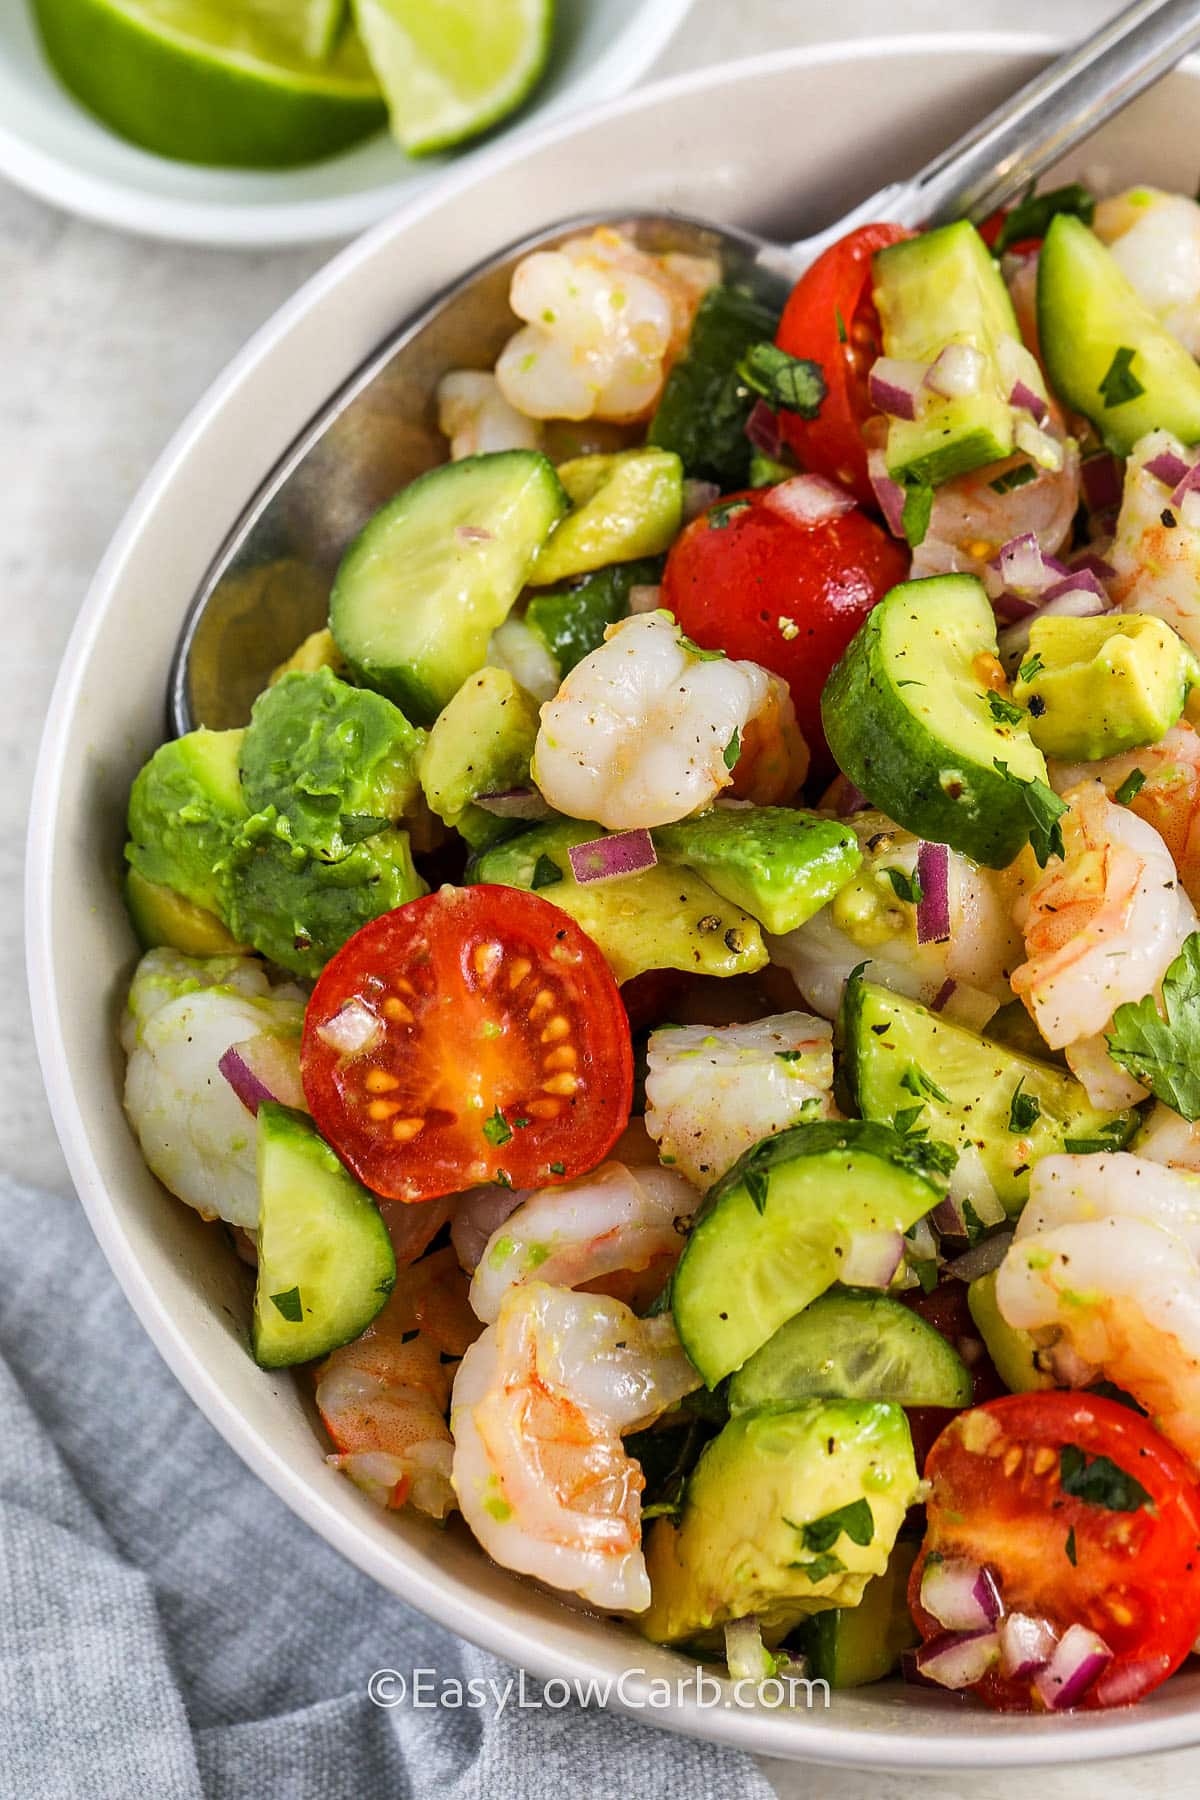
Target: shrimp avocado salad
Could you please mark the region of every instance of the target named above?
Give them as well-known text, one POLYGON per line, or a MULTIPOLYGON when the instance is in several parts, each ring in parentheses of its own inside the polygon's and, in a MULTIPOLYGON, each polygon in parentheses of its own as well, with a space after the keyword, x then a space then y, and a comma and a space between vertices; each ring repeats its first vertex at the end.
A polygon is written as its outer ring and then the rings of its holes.
POLYGON ((1102 199, 1076 186, 1031 196, 1003 217, 912 234, 884 223, 852 231, 799 278, 779 317, 707 260, 655 250, 607 228, 525 256, 511 279, 515 331, 492 368, 447 371, 436 394, 447 459, 388 500, 342 556, 327 624, 269 678, 242 729, 193 731, 153 753, 130 792, 125 893, 142 949, 123 1020, 127 1114, 153 1173, 247 1262, 246 1344, 264 1370, 303 1366, 338 1469, 373 1502, 469 1531, 495 1561, 754 1681, 790 1666, 844 1687, 903 1673, 1001 1709, 1049 1712, 1130 1704, 1173 1674, 1200 1634, 1200 204, 1146 187, 1102 199))

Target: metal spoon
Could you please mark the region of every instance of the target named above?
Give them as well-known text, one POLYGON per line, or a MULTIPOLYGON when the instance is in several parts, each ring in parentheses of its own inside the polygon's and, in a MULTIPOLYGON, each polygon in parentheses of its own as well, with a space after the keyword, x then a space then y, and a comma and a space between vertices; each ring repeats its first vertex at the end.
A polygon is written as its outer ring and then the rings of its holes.
POLYGON ((649 250, 675 249, 720 257, 725 277, 749 283, 771 304, 780 304, 792 282, 826 245, 856 225, 881 218, 913 227, 988 216, 1175 65, 1200 39, 1200 0, 1137 0, 1083 43, 1057 59, 917 175, 888 185, 824 232, 786 246, 690 217, 641 213, 621 219, 572 218, 527 238, 481 264, 383 342, 300 433, 233 525, 188 609, 173 661, 168 690, 169 729, 179 735, 201 723, 217 729, 243 724, 271 669, 325 621, 329 591, 342 551, 372 512, 418 474, 446 457, 431 405, 438 380, 448 369, 490 367, 516 324, 506 302, 513 267, 526 253, 600 224, 616 224, 649 250))

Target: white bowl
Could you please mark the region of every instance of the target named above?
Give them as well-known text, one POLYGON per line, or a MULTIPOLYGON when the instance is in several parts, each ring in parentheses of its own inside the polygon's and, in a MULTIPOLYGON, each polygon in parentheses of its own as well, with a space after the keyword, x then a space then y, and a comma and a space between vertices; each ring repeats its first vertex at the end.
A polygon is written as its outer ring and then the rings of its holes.
MULTIPOLYGON (((409 160, 382 131, 344 154, 313 165, 284 171, 245 171, 200 167, 156 156, 112 134, 61 86, 42 53, 28 0, 5 0, 0 6, 0 173, 46 201, 104 224, 154 237, 217 245, 261 247, 350 237, 389 213, 437 179, 452 164, 487 153, 477 147, 449 156, 409 160)), ((533 99, 502 132, 510 137, 571 110, 622 92, 636 82, 661 51, 691 6, 693 0, 561 0, 551 69, 533 99)))
MULTIPOLYGON (((776 1756, 894 1767, 1040 1764, 1137 1753, 1200 1741, 1200 1677, 1177 1677, 1136 1710, 1060 1719, 1002 1716, 897 1682, 835 1695, 829 1712, 648 1705, 648 1676, 678 1676, 688 1665, 618 1624, 584 1616, 495 1567, 463 1537, 380 1511, 329 1468, 298 1383, 257 1369, 247 1354, 245 1277, 221 1239, 151 1179, 122 1117, 115 1021, 134 953, 116 882, 129 778, 162 736, 164 691, 172 645, 185 604, 231 520, 308 415, 397 321, 471 262, 556 217, 591 209, 668 205, 782 233, 835 216, 834 209, 931 152, 1034 70, 1046 52, 1022 39, 972 35, 823 48, 686 76, 489 154, 343 252, 254 337, 180 431, 149 478, 103 562, 64 659, 39 764, 28 854, 29 969, 42 1065, 65 1154, 98 1238, 143 1324, 189 1393, 245 1461, 322 1536, 382 1584, 465 1637, 544 1677, 611 1677, 636 1669, 613 1700, 648 1721, 776 1756)), ((1174 76, 1122 117, 1074 168, 1096 163, 1187 190, 1194 180, 1193 133, 1178 128, 1200 108, 1196 70, 1174 76)))

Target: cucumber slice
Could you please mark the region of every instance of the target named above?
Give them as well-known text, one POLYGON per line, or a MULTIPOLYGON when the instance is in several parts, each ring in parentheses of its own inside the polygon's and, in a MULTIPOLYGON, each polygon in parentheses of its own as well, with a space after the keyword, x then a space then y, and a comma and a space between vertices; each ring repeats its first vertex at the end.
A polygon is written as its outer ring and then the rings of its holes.
POLYGON ((822 721, 831 752, 842 771, 888 816, 920 837, 946 844, 984 865, 1008 867, 1029 838, 1031 818, 1025 784, 1046 781, 1046 761, 1029 736, 1027 725, 996 716, 981 672, 997 654, 995 618, 982 583, 973 576, 956 574, 909 581, 891 590, 869 615, 828 679, 821 701, 822 721))
POLYGON ((330 629, 341 654, 364 683, 385 693, 413 720, 428 725, 465 680, 485 662, 489 636, 502 623, 532 571, 537 554, 570 504, 551 463, 537 451, 511 450, 469 458, 435 468, 417 479, 374 515, 348 549, 338 570, 330 602, 330 629))
POLYGON ((395 1282, 396 1261, 387 1229, 374 1197, 350 1175, 304 1114, 274 1103, 263 1103, 258 1110, 259 1257, 252 1334, 253 1355, 261 1367, 274 1368, 312 1361, 357 1338, 383 1306, 395 1282))
POLYGON ((1002 1204, 1011 1215, 1019 1212, 1028 1196, 1030 1167, 1044 1156, 1062 1151, 1077 1140, 1098 1141, 1119 1150, 1137 1128, 1138 1114, 1132 1109, 1114 1114, 1092 1107, 1083 1086, 1066 1071, 993 1042, 899 994, 860 978, 848 982, 843 1007, 844 1070, 859 1109, 865 1118, 887 1123, 917 1104, 923 1107, 917 1123, 959 1153, 975 1151, 1002 1204), (929 1084, 919 1080, 913 1071, 929 1076, 929 1084))
POLYGON ((903 1137, 890 1127, 861 1121, 824 1121, 790 1128, 752 1148, 711 1188, 676 1269, 672 1285, 672 1310, 683 1347, 710 1388, 742 1365, 784 1324, 834 1284, 853 1235, 863 1231, 906 1230, 944 1198, 943 1173, 950 1159, 938 1147, 903 1137))
POLYGON ((1056 394, 1094 424, 1110 450, 1126 457, 1140 438, 1156 428, 1167 429, 1188 445, 1200 440, 1200 367, 1181 343, 1160 323, 1133 288, 1106 247, 1079 219, 1062 213, 1052 220, 1038 262, 1037 307, 1040 345, 1047 372, 1056 394))
POLYGON ((901 1302, 880 1293, 846 1290, 823 1295, 782 1327, 729 1381, 728 1399, 731 1415, 769 1404, 793 1405, 806 1398, 835 1398, 894 1402, 904 1406, 965 1407, 972 1399, 971 1373, 945 1337, 901 1302))
POLYGON ((904 1651, 920 1642, 907 1602, 908 1581, 921 1546, 919 1540, 907 1539, 895 1543, 885 1572, 868 1582, 857 1606, 832 1609, 816 1614, 801 1627, 798 1647, 810 1663, 812 1678, 826 1680, 832 1688, 843 1689, 865 1685, 883 1679, 895 1670, 904 1651))

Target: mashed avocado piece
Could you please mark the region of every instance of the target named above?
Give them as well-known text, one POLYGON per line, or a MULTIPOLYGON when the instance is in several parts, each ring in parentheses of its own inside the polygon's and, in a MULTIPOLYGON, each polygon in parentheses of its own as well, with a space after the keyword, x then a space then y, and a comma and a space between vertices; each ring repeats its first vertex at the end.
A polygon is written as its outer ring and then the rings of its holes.
POLYGON ((510 831, 512 825, 472 805, 476 796, 527 784, 539 719, 537 703, 507 670, 487 666, 466 680, 436 719, 418 761, 420 782, 430 809, 449 826, 454 827, 473 845, 485 844, 510 831))
POLYGON ((791 1409, 760 1408, 734 1417, 704 1451, 686 1486, 678 1519, 662 1517, 651 1526, 646 1552, 653 1601, 638 1623, 648 1639, 661 1642, 693 1641, 748 1613, 758 1614, 767 1641, 777 1642, 804 1617, 831 1608, 857 1605, 870 1578, 883 1574, 906 1511, 919 1487, 908 1423, 901 1407, 887 1403, 813 1400, 791 1409))
POLYGON ((483 852, 473 860, 468 875, 474 882, 492 882, 540 891, 543 897, 569 913, 602 950, 619 984, 650 969, 673 968, 701 974, 723 976, 754 972, 767 964, 767 953, 758 924, 690 871, 661 864, 634 876, 581 885, 574 880, 568 855, 570 847, 605 835, 598 826, 573 821, 537 826, 483 852))
POLYGON ((1062 760, 1097 760, 1157 742, 1182 715, 1190 689, 1200 681, 1200 662, 1179 636, 1163 620, 1148 614, 1108 614, 1092 618, 1048 617, 1032 621, 1029 648, 1013 688, 1013 700, 1028 709, 1030 736, 1046 755, 1062 760))
POLYGON ((558 523, 537 558, 529 582, 541 588, 611 564, 655 556, 668 550, 681 528, 683 464, 675 452, 650 447, 608 454, 592 454, 560 463, 556 473, 572 503, 572 510, 558 523))
POLYGON ((855 833, 845 824, 789 807, 716 807, 707 812, 654 830, 655 847, 665 859, 686 865, 702 875, 718 893, 756 918, 770 934, 780 935, 798 928, 823 907, 854 875, 862 860, 855 833))
POLYGON ((271 806, 290 822, 294 840, 326 860, 338 861, 358 843, 401 819, 418 793, 416 765, 426 737, 394 704, 379 694, 352 687, 324 667, 312 672, 294 671, 284 675, 257 698, 240 752, 240 771, 246 806, 256 814, 271 806))
POLYGON ((235 836, 249 812, 240 787, 238 764, 244 733, 240 730, 217 732, 201 728, 161 746, 135 778, 129 799, 127 862, 146 882, 167 888, 227 923, 230 857, 235 836))

